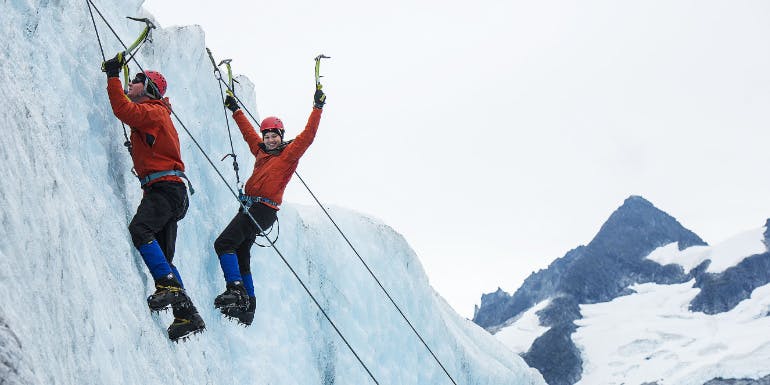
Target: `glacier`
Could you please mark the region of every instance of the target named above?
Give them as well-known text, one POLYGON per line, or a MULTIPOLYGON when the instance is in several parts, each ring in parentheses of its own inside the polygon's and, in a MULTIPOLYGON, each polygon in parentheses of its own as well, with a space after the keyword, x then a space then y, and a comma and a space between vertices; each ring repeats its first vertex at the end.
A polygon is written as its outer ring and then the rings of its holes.
POLYGON ((763 286, 753 291, 751 298, 743 301, 731 311, 713 315, 689 311, 688 306, 698 292, 692 281, 683 284, 661 285, 650 283, 632 286, 635 294, 615 299, 610 302, 580 306, 583 319, 577 321, 578 327, 573 339, 581 350, 585 361, 582 379, 576 384, 642 384, 647 383, 689 385, 699 385, 717 377, 726 378, 757 379, 770 375, 770 368, 767 363, 770 356, 770 344, 761 332, 770 328, 770 319, 767 315, 770 304, 770 285, 763 286))
MULTIPOLYGON (((253 326, 244 329, 224 319, 213 307, 213 299, 225 285, 211 244, 236 211, 238 203, 177 121, 183 159, 195 189, 186 218, 180 222, 175 261, 190 293, 207 325, 206 332, 180 344, 171 343, 165 333, 172 314, 150 315, 144 297, 152 291, 152 280, 132 245, 126 227, 142 195, 123 144, 121 124, 113 117, 106 93, 105 75, 100 70, 101 56, 85 0, 8 0, 1 3, 0 80, 6 94, 0 116, 3 126, 0 138, 3 178, 0 182, 0 298, 0 383, 5 384, 230 384, 360 384, 373 383, 276 254, 270 249, 254 247, 252 263, 258 306, 253 326)), ((279 213, 280 235, 277 245, 378 380, 382 384, 446 384, 451 383, 318 207, 287 203, 279 213)), ((348 208, 330 207, 331 214, 458 384, 545 384, 539 373, 481 328, 460 316, 433 290, 417 256, 402 236, 384 223, 348 208)), ((218 88, 205 48, 205 34, 198 26, 158 28, 136 56, 144 68, 160 70, 169 81, 168 97, 187 128, 212 158, 230 153, 218 88)), ((130 42, 143 27, 123 16, 150 17, 139 0, 94 1, 122 38, 130 42)), ((119 43, 96 15, 99 32, 108 59, 120 49, 119 43)), ((251 111, 257 111, 252 82, 240 76, 238 93, 251 111)), ((236 130, 235 145, 242 169, 250 170, 253 160, 236 130)), ((227 161, 219 167, 231 183, 234 177, 227 161)), ((289 138, 300 129, 287 126, 289 138)), ((318 136, 326 135, 323 119, 318 136)))
POLYGON ((608 220, 588 246, 580 246, 552 263, 547 270, 534 273, 513 296, 500 290, 482 297, 481 311, 486 311, 485 321, 506 316, 500 310, 524 308, 504 322, 488 327, 505 345, 527 358, 536 357, 528 363, 541 365, 542 373, 549 384, 701 385, 732 384, 759 385, 770 381, 770 343, 763 333, 770 325, 770 219, 762 226, 745 231, 710 246, 665 213, 638 197, 630 197, 608 220), (614 268, 617 255, 629 255, 633 258, 626 259, 625 266, 636 264, 618 285, 605 279, 614 268), (615 291, 607 298, 575 297, 585 289, 584 282, 602 281, 600 296, 615 291), (576 359, 567 366, 553 357, 568 349, 576 359), (651 279, 645 276, 645 269, 658 269, 651 279), (593 253, 602 257, 589 260, 593 253), (580 271, 579 281, 572 276, 580 271))

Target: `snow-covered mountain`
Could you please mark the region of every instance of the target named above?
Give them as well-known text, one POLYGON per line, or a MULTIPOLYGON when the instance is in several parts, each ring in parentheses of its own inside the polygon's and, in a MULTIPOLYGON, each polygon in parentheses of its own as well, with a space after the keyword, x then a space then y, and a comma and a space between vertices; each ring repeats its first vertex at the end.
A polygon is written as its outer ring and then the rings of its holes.
MULTIPOLYGON (((196 189, 186 218, 180 223, 175 262, 207 325, 207 332, 175 345, 165 337, 171 314, 150 315, 144 298, 152 291, 152 282, 129 238, 127 227, 142 193, 132 173, 120 123, 113 117, 107 97, 105 76, 100 70, 101 57, 85 1, 9 0, 0 5, 0 80, 4 93, 0 147, 3 175, 0 185, 0 384, 367 384, 373 382, 272 249, 254 248, 252 266, 259 307, 253 325, 245 329, 223 319, 213 307, 213 298, 223 290, 223 280, 212 242, 236 211, 237 202, 177 122, 187 174, 196 189)), ((319 209, 287 203, 279 213, 280 235, 277 245, 381 384, 447 384, 451 383, 319 209)), ((431 287, 419 261, 403 237, 384 224, 348 209, 332 208, 331 213, 458 384, 544 384, 541 375, 484 330, 455 313, 431 287)), ((195 26, 154 30, 152 40, 137 55, 144 68, 160 70, 169 81, 168 95, 177 113, 204 149, 214 157, 229 153, 219 90, 206 54, 203 30, 195 26)), ((125 41, 133 41, 142 27, 124 16, 148 16, 138 0, 100 0, 95 2, 125 41)), ((121 47, 97 16, 97 25, 108 57, 121 47)), ((252 83, 241 77, 239 93, 256 112, 252 83)), ((236 139, 236 152, 244 169, 253 164, 245 143, 236 139)), ((222 170, 229 178, 232 171, 223 165, 222 170)))
POLYGON ((767 384, 770 379, 770 339, 763 331, 770 329, 770 229, 770 220, 762 227, 745 232, 711 247, 667 214, 639 196, 632 196, 614 212, 589 244, 575 249, 553 262, 548 268, 532 274, 513 295, 500 290, 483 296, 474 319, 540 371, 550 385, 575 384, 741 384, 748 385, 767 384))

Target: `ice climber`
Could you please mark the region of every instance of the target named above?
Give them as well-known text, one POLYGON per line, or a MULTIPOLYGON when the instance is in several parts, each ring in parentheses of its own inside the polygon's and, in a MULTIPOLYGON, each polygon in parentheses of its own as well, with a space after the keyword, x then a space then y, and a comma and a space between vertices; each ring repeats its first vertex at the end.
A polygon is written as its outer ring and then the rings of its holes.
POLYGON ((107 91, 114 115, 131 128, 130 142, 134 167, 144 193, 136 212, 128 227, 133 242, 154 279, 156 291, 146 299, 151 312, 160 311, 172 307, 174 320, 168 328, 168 337, 173 341, 204 330, 205 325, 184 288, 180 274, 173 263, 177 233, 177 222, 185 216, 188 206, 187 187, 181 178, 185 178, 178 134, 170 118, 171 110, 168 98, 164 97, 167 87, 166 79, 157 71, 138 72, 130 84, 126 95, 118 75, 124 64, 123 54, 119 53, 116 57, 103 63, 103 69, 107 74, 107 91))
POLYGON ((256 304, 253 279, 250 268, 250 248, 259 234, 259 228, 266 230, 277 220, 277 214, 285 188, 297 167, 300 158, 314 140, 319 124, 326 95, 318 88, 314 95, 313 108, 304 130, 292 140, 284 141, 284 125, 278 117, 266 117, 259 126, 263 137, 259 136, 240 108, 235 98, 228 96, 225 100, 225 106, 233 112, 233 117, 256 160, 252 174, 245 184, 245 192, 239 199, 260 227, 244 212, 242 207, 215 241, 214 246, 226 283, 226 290, 215 299, 215 305, 226 317, 237 319, 241 324, 250 325, 253 320, 256 304))

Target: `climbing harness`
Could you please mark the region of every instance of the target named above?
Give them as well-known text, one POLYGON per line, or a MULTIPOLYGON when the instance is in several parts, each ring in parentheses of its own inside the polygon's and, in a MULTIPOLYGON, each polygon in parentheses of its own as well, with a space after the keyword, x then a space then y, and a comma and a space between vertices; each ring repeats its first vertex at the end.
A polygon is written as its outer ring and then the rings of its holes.
POLYGON ((168 170, 166 171, 161 171, 152 173, 142 178, 138 178, 140 182, 141 188, 145 188, 148 184, 154 180, 167 176, 175 176, 186 180, 191 194, 192 196, 195 192, 190 181, 183 171, 175 170, 168 170))
MULTIPOLYGON (((271 246, 314 303, 319 310, 351 352, 359 363, 364 369, 375 384, 379 385, 379 383, 367 366, 330 317, 326 311, 278 248, 272 241, 271 246)), ((170 110, 172 114, 213 169, 228 188, 233 196, 238 200, 238 196, 227 182, 223 175, 202 147, 173 109, 170 110)), ((104 22, 109 26, 115 36, 122 45, 127 48, 120 38, 91 0, 86 0, 89 4, 89 10, 93 7, 101 17, 104 22)), ((260 232, 264 231, 254 217, 246 210, 244 210, 260 232)), ((137 66, 143 71, 141 66, 137 61, 137 66)), ((92 20, 95 23, 92 12, 91 14, 92 20)), ((99 38, 97 32, 97 40, 99 38)), ((101 48, 100 40, 99 44, 101 48)))
MULTIPOLYGON (((272 208, 279 208, 280 206, 275 202, 267 198, 255 196, 250 196, 243 194, 239 194, 239 200, 247 212, 254 204, 260 203, 272 208)), ((276 234, 274 239, 269 241, 271 243, 276 243, 280 234, 280 223, 277 217, 273 225, 272 225, 264 231, 257 234, 258 237, 262 237, 269 238, 272 233, 274 228, 276 229, 276 234)), ((260 243, 255 238, 254 244, 260 247, 270 247, 270 244, 264 245, 260 243)))
MULTIPOLYGON (((279 209, 280 205, 277 203, 267 198, 256 196, 249 196, 242 193, 238 196, 240 201, 245 210, 249 210, 254 204, 260 203, 265 204, 269 207, 279 209)), ((258 233, 257 236, 268 238, 272 232, 274 227, 277 229, 275 238, 270 243, 276 243, 280 234, 280 223, 277 217, 274 223, 263 233, 258 233)), ((264 245, 260 243, 255 238, 254 244, 260 247, 270 247, 270 245, 264 245)))
POLYGON ((272 208, 280 208, 279 204, 267 198, 256 196, 249 196, 244 194, 240 194, 239 199, 247 210, 254 204, 259 203, 265 203, 270 206, 275 206, 272 208))

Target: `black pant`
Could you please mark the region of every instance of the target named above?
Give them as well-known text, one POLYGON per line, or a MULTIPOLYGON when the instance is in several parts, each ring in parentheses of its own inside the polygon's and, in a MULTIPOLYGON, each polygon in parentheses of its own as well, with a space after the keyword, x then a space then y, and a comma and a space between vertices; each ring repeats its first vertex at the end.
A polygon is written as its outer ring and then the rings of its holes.
POLYGON ((189 204, 186 185, 179 182, 161 181, 153 184, 146 188, 136 213, 128 227, 134 244, 137 249, 142 245, 149 243, 155 238, 170 265, 174 257, 177 232, 177 221, 181 220, 186 214, 189 204))
MULTIPOLYGON (((237 254, 240 273, 243 275, 250 273, 250 249, 260 231, 249 216, 245 214, 241 208, 238 213, 230 222, 225 229, 215 241, 214 246, 217 256, 228 253, 232 253, 237 254)), ((249 212, 263 230, 267 230, 277 220, 277 210, 260 203, 255 203, 250 207, 249 212)))

